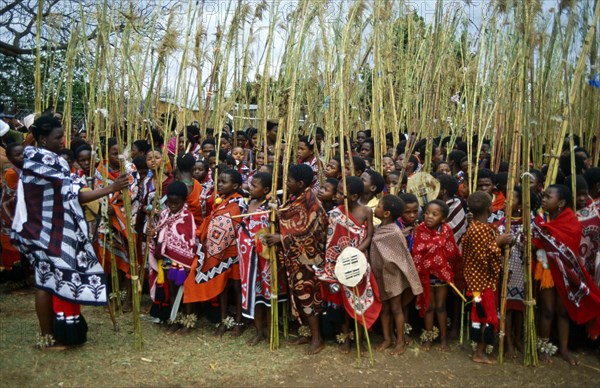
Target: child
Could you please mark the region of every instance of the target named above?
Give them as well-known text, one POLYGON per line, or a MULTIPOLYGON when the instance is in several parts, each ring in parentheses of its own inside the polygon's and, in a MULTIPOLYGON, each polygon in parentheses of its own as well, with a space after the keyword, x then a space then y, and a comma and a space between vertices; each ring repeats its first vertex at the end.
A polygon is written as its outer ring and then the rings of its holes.
POLYGON ((428 203, 424 209, 424 222, 416 228, 412 252, 415 265, 418 271, 423 289, 423 295, 417 298, 417 306, 420 310, 420 315, 425 318, 425 327, 421 340, 428 350, 433 341, 439 334, 442 350, 448 350, 446 331, 447 321, 446 301, 448 293, 448 283, 453 281, 454 275, 449 263, 461 255, 451 229, 445 222, 449 212, 449 208, 443 201, 435 200, 428 203), (434 330, 434 310, 440 330, 434 330), (430 288, 434 288, 431 297, 430 296, 430 288))
POLYGON ((74 156, 76 162, 80 169, 77 172, 78 176, 82 177, 86 177, 90 176, 91 158, 92 153, 92 149, 88 144, 82 145, 78 147, 75 151, 74 156))
POLYGON ((207 160, 199 160, 195 162, 193 173, 194 179, 200 183, 202 187, 202 191, 200 195, 199 202, 201 210, 202 218, 206 218, 212 211, 212 206, 214 201, 213 197, 214 187, 214 183, 210 173, 209 164, 207 160))
POLYGON ((497 228, 487 220, 491 214, 492 198, 487 192, 478 191, 469 195, 468 202, 469 209, 474 218, 462 240, 464 264, 464 273, 469 292, 473 295, 471 338, 478 344, 472 359, 478 363, 493 364, 492 360, 488 359, 485 352, 486 345, 493 345, 499 323, 496 305, 496 290, 502 265, 502 252, 500 247, 512 243, 512 236, 508 233, 497 237, 497 228))
MULTIPOLYGON (((503 234, 509 231, 513 238, 513 245, 511 246, 508 264, 508 275, 506 311, 506 336, 505 336, 507 356, 515 358, 516 354, 514 350, 515 345, 521 352, 523 349, 523 317, 525 294, 525 284, 523 269, 524 263, 523 259, 524 239, 523 229, 522 206, 523 193, 521 186, 516 186, 512 194, 512 209, 507 209, 506 213, 510 213, 511 220, 510 231, 506 229, 507 218, 500 220, 498 231, 503 234), (514 337, 512 332, 514 327, 514 337)), ((535 201, 535 195, 532 190, 532 208, 537 207, 533 204, 535 201)))
MULTIPOLYGON (((269 203, 267 197, 272 187, 272 179, 270 174, 264 173, 256 173, 252 179, 249 192, 250 196, 247 212, 248 216, 243 218, 237 241, 238 245, 242 295, 242 313, 244 317, 254 320, 256 335, 248 341, 248 345, 254 346, 265 339, 264 330, 270 316, 269 311, 271 304, 271 266, 268 247, 262 244, 261 236, 270 231, 270 220, 269 203)), ((279 303, 287 299, 283 296, 276 298, 279 303)), ((278 281, 278 285, 282 285, 283 281, 278 281)))
POLYGON ((235 168, 242 176, 243 186, 247 183, 249 172, 250 174, 250 168, 246 165, 245 160, 245 152, 242 146, 237 146, 232 149, 232 156, 235 162, 235 168))
POLYGON ((497 182, 497 178, 495 173, 488 169, 483 168, 478 170, 477 175, 477 183, 476 190, 488 193, 492 198, 492 213, 490 216, 490 223, 497 223, 500 219, 504 217, 504 208, 505 196, 496 186, 497 182))
POLYGON ((405 320, 404 309, 413 298, 423 292, 419 277, 402 232, 397 226, 395 221, 402 216, 404 209, 404 203, 400 198, 394 195, 389 195, 381 198, 374 214, 382 221, 381 225, 377 228, 372 240, 370 251, 371 265, 376 279, 382 302, 381 321, 384 340, 377 350, 383 350, 393 345, 392 336, 394 325, 397 333, 396 345, 391 352, 392 356, 404 354, 407 343, 405 337, 405 320))
POLYGON ((317 196, 321 203, 325 211, 328 213, 336 206, 335 197, 337 193, 337 189, 339 182, 336 178, 328 178, 325 182, 323 186, 319 189, 317 196))
POLYGON ((397 194, 398 192, 398 186, 401 172, 397 170, 393 170, 388 173, 386 177, 384 193, 384 196, 390 194, 397 194))
POLYGON ((572 209, 572 194, 568 187, 556 184, 548 187, 545 191, 542 206, 543 212, 539 212, 532 225, 533 243, 538 249, 536 256, 538 260, 534 278, 541 281, 540 299, 541 309, 539 336, 542 345, 539 346, 541 361, 549 362, 553 353, 548 345, 553 318, 556 312, 559 344, 558 350, 562 358, 573 366, 579 363, 568 351, 569 328, 569 317, 578 324, 587 324, 588 335, 594 340, 600 333, 600 291, 578 259, 578 254, 583 228, 572 209))
POLYGON ((384 156, 382 159, 382 165, 383 175, 386 180, 388 176, 391 172, 395 171, 395 163, 392 157, 388 156, 384 156))
POLYGON ((200 198, 202 191, 202 184, 193 178, 193 170, 195 166, 195 160, 192 154, 181 152, 177 158, 177 166, 180 175, 178 180, 185 184, 187 188, 187 206, 189 211, 193 216, 195 224, 195 229, 199 229, 203 220, 202 211, 200 204, 200 198))
POLYGON ((397 218, 396 223, 403 233, 405 237, 409 251, 412 252, 413 243, 420 209, 417 197, 411 193, 403 193, 399 196, 404 204, 404 210, 401 217, 397 218))
POLYGON ((305 164, 311 167, 313 171, 313 180, 311 184, 311 188, 315 194, 319 192, 319 181, 318 177, 319 169, 319 162, 318 158, 314 154, 314 139, 309 139, 309 137, 301 136, 298 143, 298 164, 305 164))
MULTIPOLYGON (((347 190, 343 189, 343 184, 338 184, 336 196, 336 201, 339 205, 329 213, 329 221, 327 235, 327 246, 325 260, 322 270, 316 272, 322 280, 337 284, 335 269, 338 257, 345 248, 351 246, 365 253, 370 245, 373 232, 372 213, 371 209, 358 203, 360 197, 364 190, 364 185, 359 177, 346 177, 347 190), (344 205, 344 196, 346 190, 348 209, 344 205)), ((378 293, 372 273, 368 269, 365 277, 357 287, 358 293, 363 307, 362 311, 355 311, 357 304, 353 290, 342 285, 339 292, 329 294, 328 303, 339 306, 343 305, 347 313, 345 322, 342 326, 344 341, 342 345, 342 352, 346 353, 350 352, 350 321, 348 317, 362 316, 358 320, 359 324, 364 324, 368 330, 378 317, 381 307, 378 293)))
MULTIPOLYGON (((288 179, 286 183, 290 198, 283 206, 284 210, 279 213, 279 226, 280 234, 272 234, 267 237, 268 245, 282 244, 284 255, 285 265, 292 294, 292 305, 294 314, 301 319, 302 323, 309 325, 312 337, 307 354, 312 355, 317 354, 324 348, 324 344, 319 326, 319 314, 322 310, 323 301, 321 291, 321 285, 314 272, 313 267, 323 264, 327 232, 327 216, 319 201, 310 189, 314 174, 309 166, 301 164, 291 166, 288 172, 288 179)), ((298 343, 305 343, 302 338, 298 343)))
POLYGON ((452 174, 449 163, 445 161, 440 161, 435 164, 433 171, 436 173, 442 173, 447 175, 452 176, 452 174))
MULTIPOLYGON (((368 168, 360 177, 364 185, 364 192, 360 198, 359 203, 364 205, 370 208, 374 211, 378 204, 378 200, 377 195, 382 192, 385 184, 383 177, 377 172, 368 168)), ((373 222, 374 226, 378 226, 381 222, 378 218, 374 217, 373 222)))
POLYGON ((20 262, 20 254, 12 244, 10 238, 11 229, 16 205, 16 192, 20 174, 23 167, 24 155, 24 147, 18 143, 10 143, 6 148, 6 155, 11 165, 4 173, 4 178, 0 203, 0 240, 2 248, 0 255, 0 262, 2 267, 6 270, 11 270, 14 264, 20 262))
MULTIPOLYGON (((150 315, 164 322, 168 320, 174 305, 176 289, 182 287, 195 257, 196 249, 196 228, 193 217, 186 203, 188 196, 188 187, 182 182, 177 181, 168 185, 166 193, 167 198, 166 207, 160 214, 158 222, 150 227, 148 232, 151 237, 148 260, 149 266, 149 276, 150 292, 153 302, 150 315), (168 273, 164 274, 167 268, 168 273)), ((189 317, 191 313, 191 305, 186 304, 185 308, 188 317, 180 319, 177 324, 182 326, 182 332, 186 333, 195 326, 195 316, 189 317)))
POLYGON ((360 157, 364 159, 367 158, 373 158, 374 156, 374 139, 372 138, 366 138, 360 147, 359 151, 360 157))
POLYGON ((208 161, 209 158, 211 153, 215 151, 215 143, 213 139, 205 139, 202 143, 201 147, 203 160, 208 161))
POLYGON ((215 201, 212 212, 202 223, 200 234, 200 239, 205 259, 194 261, 189 275, 185 282, 184 303, 208 301, 218 296, 221 312, 222 321, 216 334, 221 337, 228 329, 226 321, 228 304, 228 289, 233 286, 236 296, 235 322, 232 335, 239 336, 242 332, 242 319, 240 277, 238 259, 237 238, 240 218, 232 218, 241 214, 246 206, 243 198, 239 193, 242 183, 241 175, 234 169, 220 171, 218 178, 218 191, 219 197, 215 201))
POLYGON ((329 161, 325 168, 325 177, 329 179, 329 178, 333 178, 338 180, 341 179, 342 175, 341 166, 341 161, 339 156, 333 156, 329 161))
POLYGON ((61 150, 59 154, 64 160, 66 160, 70 168, 71 173, 76 173, 77 169, 74 165, 74 155, 73 153, 70 149, 66 148, 62 150, 61 150))

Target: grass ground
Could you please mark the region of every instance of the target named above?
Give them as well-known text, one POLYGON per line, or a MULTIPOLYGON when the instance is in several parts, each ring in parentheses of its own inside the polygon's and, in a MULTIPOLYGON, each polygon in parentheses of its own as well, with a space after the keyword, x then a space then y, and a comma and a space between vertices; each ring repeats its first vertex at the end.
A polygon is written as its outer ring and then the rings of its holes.
POLYGON ((282 348, 270 353, 268 343, 262 343, 252 349, 245 344, 253 332, 248 329, 241 338, 233 338, 227 334, 221 339, 215 338, 213 325, 202 319, 199 327, 187 336, 166 333, 165 329, 148 321, 143 322, 144 348, 141 352, 133 349, 130 316, 125 315, 118 318, 120 330, 115 332, 107 312, 102 308, 84 308, 83 312, 89 324, 88 342, 84 346, 63 351, 41 350, 34 349, 37 321, 35 316, 33 291, 27 290, 0 296, 0 380, 5 387, 54 386, 101 386, 106 387, 139 386, 362 386, 572 386, 597 385, 600 380, 600 364, 597 355, 592 353, 576 353, 581 365, 573 368, 560 360, 535 368, 523 367, 521 359, 505 361, 504 365, 483 366, 470 361, 470 346, 452 343, 451 352, 441 352, 434 347, 429 351, 422 350, 416 343, 416 339, 404 355, 396 357, 383 353, 374 353, 374 366, 370 367, 364 358, 361 366, 357 365, 355 352, 348 355, 341 354, 334 343, 330 342, 324 351, 315 356, 304 356, 304 348, 289 344, 282 338, 282 348))

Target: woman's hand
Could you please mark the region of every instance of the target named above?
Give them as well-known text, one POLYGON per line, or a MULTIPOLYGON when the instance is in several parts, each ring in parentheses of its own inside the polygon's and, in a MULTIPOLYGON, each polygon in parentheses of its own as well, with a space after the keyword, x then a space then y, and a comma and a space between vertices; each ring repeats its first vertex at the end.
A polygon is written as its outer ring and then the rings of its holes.
POLYGON ((118 177, 110 187, 111 188, 113 192, 122 191, 120 190, 124 189, 129 186, 129 178, 128 174, 124 173, 118 177))
POLYGON ((499 247, 503 247, 512 244, 513 240, 513 236, 509 233, 505 233, 496 237, 496 242, 499 247))

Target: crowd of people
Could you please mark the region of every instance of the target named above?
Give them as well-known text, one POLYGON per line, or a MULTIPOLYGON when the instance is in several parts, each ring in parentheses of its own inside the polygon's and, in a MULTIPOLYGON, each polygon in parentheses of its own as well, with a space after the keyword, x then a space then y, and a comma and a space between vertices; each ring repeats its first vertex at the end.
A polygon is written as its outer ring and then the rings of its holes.
POLYGON ((491 164, 492 145, 488 138, 470 162, 465 141, 460 138, 417 139, 406 133, 396 145, 389 135, 387 152, 379 162, 374 159, 376 143, 368 130, 358 131, 347 153, 326 152, 322 128, 289 144, 297 160, 286 169, 276 157, 278 123, 269 121, 261 145, 258 128, 236 131, 229 124, 219 131, 200 131, 196 122, 181 130, 173 119, 169 131, 149 129, 138 139, 124 140, 132 135, 123 130, 120 137, 102 137, 99 142, 90 142, 84 129, 73 131, 67 146, 59 113, 48 113, 19 127, 11 120, 0 121, 0 136, 7 161, 3 166, 2 211, 2 266, 6 272, 23 261, 30 264, 36 287, 36 310, 41 332, 40 346, 54 348, 86 342, 87 325, 79 306, 108 304, 132 311, 132 282, 144 276, 152 303, 147 312, 169 332, 189 333, 201 316, 217 311, 216 335, 241 335, 246 325, 254 324, 254 334, 247 344, 253 346, 268 339, 273 300, 300 325, 298 344, 308 344, 307 354, 320 353, 327 337, 335 337, 345 353, 350 351, 352 341, 361 341, 362 330, 354 331, 355 324, 381 332, 383 341, 375 346, 398 356, 406 351, 412 326, 423 328, 418 339, 425 349, 437 344, 444 351, 460 328, 463 293, 468 299, 470 336, 474 343, 473 362, 492 363, 488 350, 502 339, 510 356, 522 351, 526 285, 533 280, 536 301, 539 357, 547 361, 555 352, 574 366, 578 361, 569 351, 570 325, 582 325, 593 342, 600 333, 600 167, 593 167, 588 151, 576 144, 565 143, 556 182, 544 188, 546 166, 519 173, 513 192, 507 192, 508 162, 491 164), (350 246, 366 255, 368 266, 357 288, 342 285, 335 272, 339 257, 350 246), (439 183, 439 196, 424 202, 408 190, 409 182, 422 172, 431 174, 439 183), (505 335, 499 337, 499 300, 504 268, 508 271, 505 335), (530 249, 535 261, 532 273, 524 272, 524 253, 530 249), (532 240, 525 240, 523 223, 531 219, 532 240), (469 172, 476 173, 475 192, 469 192, 469 172), (519 185, 522 173, 529 175, 530 188, 519 185), (524 196, 529 193, 531 213, 525 212, 524 196), (431 160, 429 171, 424 171, 426 157, 431 160), (577 192, 572 195, 573 179, 577 192))

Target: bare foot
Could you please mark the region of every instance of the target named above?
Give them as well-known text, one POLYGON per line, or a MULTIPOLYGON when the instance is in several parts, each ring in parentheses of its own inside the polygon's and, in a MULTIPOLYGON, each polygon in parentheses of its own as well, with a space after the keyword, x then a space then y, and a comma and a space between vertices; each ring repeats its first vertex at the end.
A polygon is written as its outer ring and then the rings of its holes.
POLYGON ((69 347, 65 345, 59 344, 55 344, 43 348, 40 350, 58 351, 63 351, 68 349, 69 347))
POLYGON ((122 305, 122 311, 123 313, 127 313, 132 312, 132 306, 131 302, 127 302, 122 305))
POLYGON ((494 360, 490 360, 486 355, 482 354, 475 353, 473 356, 472 360, 477 363, 487 364, 492 365, 490 364, 495 364, 495 362, 494 360))
POLYGON ((176 323, 169 325, 167 329, 167 333, 171 334, 176 332, 179 331, 182 326, 180 324, 176 323))
POLYGON ((384 341, 375 349, 378 351, 382 351, 392 346, 392 343, 391 339, 384 339, 384 341))
POLYGON ((236 324, 232 330, 231 336, 234 337, 238 337, 242 335, 243 331, 243 326, 238 324, 236 324))
POLYGON ((225 333, 227 330, 227 328, 225 324, 221 324, 217 329, 215 333, 215 336, 218 337, 222 337, 225 333))
POLYGON ((256 335, 254 337, 247 341, 247 345, 250 346, 255 346, 259 343, 265 339, 263 334, 261 333, 256 333, 256 335))
POLYGON ((506 351, 506 357, 512 359, 516 359, 517 357, 517 355, 515 349, 512 345, 508 345, 506 351))
POLYGON ((300 337, 290 342, 291 344, 296 345, 302 345, 307 344, 311 341, 310 340, 308 337, 300 336, 300 337))
POLYGON ((446 352, 450 350, 450 348, 448 344, 446 339, 442 339, 441 341, 440 348, 441 351, 446 352))
POLYGON ((545 363, 549 364, 552 363, 552 358, 548 354, 540 352, 539 355, 539 361, 545 363))
POLYGON ((342 343, 340 344, 339 348, 341 353, 345 354, 349 354, 351 349, 351 341, 348 339, 347 339, 342 343))
POLYGON ((366 341, 361 341, 360 344, 360 349, 361 355, 366 355, 369 353, 369 349, 368 345, 366 341))
POLYGON ((192 331, 194 329, 187 327, 184 326, 177 331, 177 335, 181 335, 184 336, 189 335, 192 331))
POLYGON ((406 351, 405 344, 406 343, 398 343, 392 350, 390 353, 392 355, 401 355, 406 351))
POLYGON ((431 349, 432 343, 428 341, 421 343, 422 348, 427 351, 431 349))
POLYGON ((562 350, 559 354, 563 360, 564 360, 572 366, 576 366, 579 365, 579 361, 571 355, 571 353, 567 351, 562 352, 562 350))
POLYGON ((307 350, 306 355, 313 355, 317 354, 322 350, 325 348, 325 344, 322 339, 318 339, 318 340, 313 339, 310 343, 309 349, 307 350))

